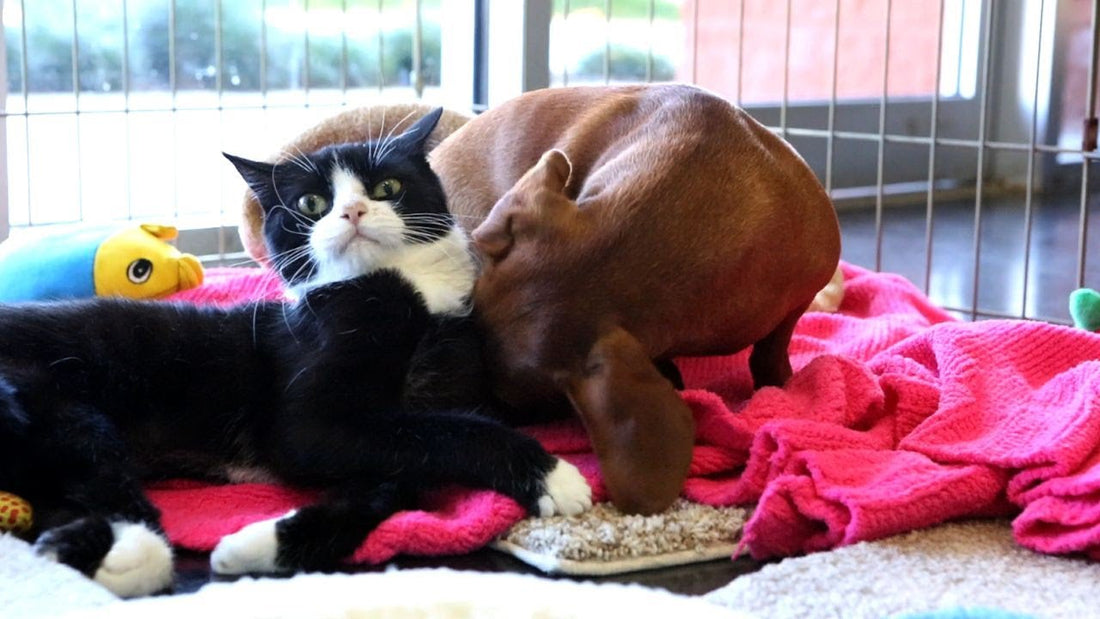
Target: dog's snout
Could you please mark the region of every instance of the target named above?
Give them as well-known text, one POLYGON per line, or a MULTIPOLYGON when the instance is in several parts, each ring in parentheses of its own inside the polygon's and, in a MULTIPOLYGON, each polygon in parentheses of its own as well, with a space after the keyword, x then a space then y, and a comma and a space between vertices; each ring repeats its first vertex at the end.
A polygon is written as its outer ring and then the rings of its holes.
POLYGON ((473 231, 471 236, 475 246, 481 253, 493 261, 498 262, 504 259, 512 248, 514 242, 509 223, 500 224, 488 219, 484 224, 473 231))

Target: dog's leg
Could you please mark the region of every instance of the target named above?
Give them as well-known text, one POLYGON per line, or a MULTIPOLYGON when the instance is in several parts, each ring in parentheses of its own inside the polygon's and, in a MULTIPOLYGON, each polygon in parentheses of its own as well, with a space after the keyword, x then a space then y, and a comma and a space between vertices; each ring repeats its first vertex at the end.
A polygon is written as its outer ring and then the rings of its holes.
POLYGON ((598 339, 589 352, 582 371, 559 377, 565 391, 585 424, 600 462, 601 472, 613 502, 622 512, 647 514, 663 511, 679 496, 690 464, 694 442, 694 420, 691 412, 666 377, 661 374, 636 339, 622 328, 616 328, 598 339))
POLYGON ((788 315, 766 336, 754 344, 749 360, 750 369, 754 382, 754 388, 758 389, 767 386, 781 386, 790 378, 792 371, 789 358, 788 347, 795 327, 803 313, 802 309, 788 315))

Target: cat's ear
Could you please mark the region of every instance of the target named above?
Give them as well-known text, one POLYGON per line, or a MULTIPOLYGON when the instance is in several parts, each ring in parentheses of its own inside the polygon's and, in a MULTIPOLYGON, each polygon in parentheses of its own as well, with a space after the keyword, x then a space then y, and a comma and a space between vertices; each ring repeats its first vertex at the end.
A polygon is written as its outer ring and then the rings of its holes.
POLYGON ((443 112, 443 108, 439 107, 429 112, 419 119, 407 130, 395 140, 407 149, 407 152, 424 152, 424 145, 427 139, 439 121, 443 112))
POLYGON ((261 205, 267 205, 269 197, 274 194, 274 179, 273 174, 274 164, 250 160, 223 152, 224 156, 233 164, 246 183, 256 196, 261 205))

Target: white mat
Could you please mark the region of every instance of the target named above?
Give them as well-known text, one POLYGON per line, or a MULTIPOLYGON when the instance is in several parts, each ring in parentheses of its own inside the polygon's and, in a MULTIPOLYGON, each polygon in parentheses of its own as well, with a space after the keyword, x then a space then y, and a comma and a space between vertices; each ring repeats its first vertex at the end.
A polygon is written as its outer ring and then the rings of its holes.
POLYGON ((648 516, 624 515, 608 503, 601 503, 582 515, 571 517, 528 518, 518 523, 501 539, 493 543, 493 547, 509 554, 547 573, 590 576, 599 576, 721 559, 730 560, 737 547, 748 512, 745 508, 734 507, 716 508, 679 499, 662 514, 648 516))

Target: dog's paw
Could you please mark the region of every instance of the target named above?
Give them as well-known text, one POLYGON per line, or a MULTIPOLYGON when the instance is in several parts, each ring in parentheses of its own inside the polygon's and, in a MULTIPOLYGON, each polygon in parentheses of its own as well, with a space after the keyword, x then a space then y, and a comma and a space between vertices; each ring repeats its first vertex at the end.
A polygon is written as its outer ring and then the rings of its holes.
POLYGON ((222 538, 210 556, 211 568, 215 573, 225 575, 238 575, 252 573, 270 573, 281 571, 276 564, 278 545, 276 526, 278 522, 289 516, 257 522, 246 526, 237 532, 222 538))
POLYGON ((592 507, 591 489, 583 476, 575 466, 559 458, 557 464, 547 475, 544 481, 546 493, 538 499, 539 515, 545 517, 559 514, 568 516, 580 514, 592 507))
POLYGON ((93 575, 93 579, 118 596, 124 598, 148 595, 169 588, 173 581, 173 559, 171 547, 161 535, 140 524, 125 522, 111 522, 111 528, 114 534, 114 542, 93 575))

